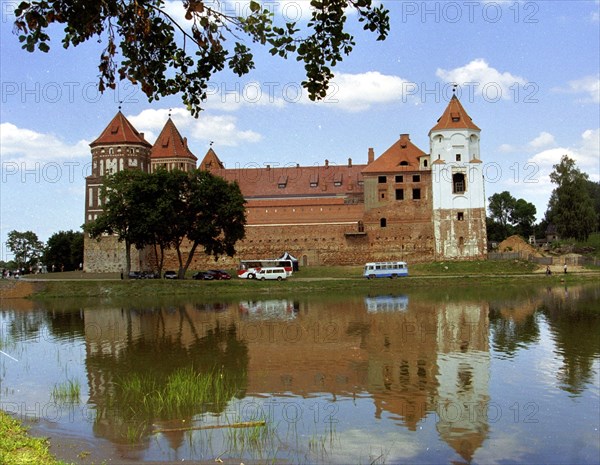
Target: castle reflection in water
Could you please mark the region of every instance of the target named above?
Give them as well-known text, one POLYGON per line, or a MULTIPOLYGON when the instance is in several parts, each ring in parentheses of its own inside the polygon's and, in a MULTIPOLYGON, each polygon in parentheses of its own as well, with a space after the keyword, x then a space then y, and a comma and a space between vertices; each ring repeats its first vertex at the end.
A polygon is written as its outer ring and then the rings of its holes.
MULTIPOLYGON (((95 405, 98 415, 94 432, 113 440, 119 437, 112 417, 102 412, 115 408, 111 395, 118 377, 124 373, 158 371, 169 373, 179 367, 192 366, 199 370, 217 366, 237 375, 242 395, 288 395, 305 397, 330 393, 334 398, 358 396, 372 398, 374 418, 387 416, 399 426, 414 431, 427 415, 435 414, 438 435, 468 461, 486 439, 488 429, 489 375, 490 367, 488 302, 410 302, 406 295, 394 295, 338 300, 291 300, 285 299, 213 304, 186 304, 148 308, 83 308, 82 315, 84 321, 90 403, 95 405)), ((176 438, 170 438, 174 446, 180 441, 176 438)), ((190 417, 201 412, 190 412, 190 417)))

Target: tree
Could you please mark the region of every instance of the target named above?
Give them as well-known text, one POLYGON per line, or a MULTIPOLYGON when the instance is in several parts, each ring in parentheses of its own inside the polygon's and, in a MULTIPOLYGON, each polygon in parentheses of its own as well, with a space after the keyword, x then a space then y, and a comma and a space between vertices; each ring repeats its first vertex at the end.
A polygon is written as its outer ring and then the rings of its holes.
POLYGON ((205 253, 216 257, 226 254, 231 256, 235 254, 235 243, 245 236, 245 202, 238 185, 204 171, 198 170, 187 173, 178 170, 168 171, 160 169, 150 174, 135 170, 125 170, 105 178, 103 189, 103 213, 95 220, 83 226, 92 237, 100 239, 103 234, 116 234, 119 241, 124 241, 126 250, 126 274, 131 270, 131 246, 141 249, 150 246, 154 248, 160 273, 165 249, 175 247, 179 263, 179 277, 183 278, 199 246, 203 246, 205 253), (183 245, 187 239, 191 244, 189 250, 185 251, 183 245))
POLYGON ((174 242, 179 260, 179 277, 183 278, 189 266, 198 247, 202 246, 206 255, 213 255, 215 259, 224 254, 232 257, 235 253, 235 243, 245 237, 245 200, 237 183, 227 181, 206 171, 196 170, 189 174, 184 193, 185 204, 178 227, 173 229, 173 233, 177 236, 174 242), (185 258, 182 246, 185 239, 190 240, 191 246, 185 258))
POLYGON ((588 191, 592 200, 596 217, 596 224, 594 228, 595 231, 600 231, 600 182, 595 182, 588 180, 587 185, 588 191))
POLYGON ((588 175, 577 168, 575 161, 567 155, 563 155, 559 164, 553 166, 554 171, 550 175, 551 182, 557 185, 551 195, 546 216, 547 220, 555 225, 560 235, 566 238, 574 238, 581 241, 586 240, 597 224, 597 218, 588 186, 588 175))
POLYGON ((83 262, 83 232, 67 231, 60 231, 54 234, 48 239, 43 256, 43 261, 50 269, 53 264, 59 271, 63 267, 67 270, 75 270, 79 268, 79 264, 83 262))
POLYGON ((497 240, 501 240, 511 235, 512 235, 512 228, 510 224, 511 218, 511 213, 514 207, 516 200, 508 191, 502 191, 504 192, 494 194, 488 198, 490 215, 491 219, 499 225, 498 232, 500 236, 497 240))
POLYGON ((7 247, 14 255, 14 260, 20 269, 24 268, 27 269, 38 265, 43 252, 44 245, 38 238, 38 237, 33 231, 20 232, 13 230, 8 233, 7 240, 7 247))
POLYGON ((510 215, 510 219, 515 228, 515 233, 527 238, 533 233, 533 226, 535 222, 537 210, 535 205, 523 199, 516 199, 510 215))
POLYGON ((267 46, 272 55, 284 58, 293 55, 304 64, 306 80, 301 83, 308 91, 309 98, 315 100, 325 97, 332 74, 331 68, 352 51, 355 39, 344 29, 349 9, 355 10, 364 30, 375 32, 378 40, 385 40, 389 31, 389 13, 382 5, 374 7, 373 0, 310 0, 311 18, 305 28, 301 29, 291 20, 276 25, 274 13, 257 1, 251 0, 239 15, 220 10, 221 2, 210 0, 181 0, 188 24, 178 24, 166 10, 164 0, 105 0, 100 2, 93 0, 35 0, 21 2, 15 10, 15 30, 26 51, 33 52, 36 48, 44 53, 49 51, 50 32, 54 24, 60 24, 64 31, 62 42, 64 48, 76 46, 93 38, 106 44, 100 56, 99 90, 115 88, 117 76, 139 85, 150 101, 181 92, 183 101, 194 116, 198 116, 200 105, 207 97, 207 85, 212 75, 227 66, 237 75, 242 76, 254 68, 253 54, 244 40, 267 46), (117 55, 117 46, 120 46, 121 60, 117 55))
POLYGON ((518 234, 522 236, 527 237, 533 233, 533 225, 535 221, 536 209, 535 205, 523 199, 516 199, 507 191, 495 194, 489 197, 489 205, 490 217, 487 222, 488 239, 500 241, 513 234, 518 234))

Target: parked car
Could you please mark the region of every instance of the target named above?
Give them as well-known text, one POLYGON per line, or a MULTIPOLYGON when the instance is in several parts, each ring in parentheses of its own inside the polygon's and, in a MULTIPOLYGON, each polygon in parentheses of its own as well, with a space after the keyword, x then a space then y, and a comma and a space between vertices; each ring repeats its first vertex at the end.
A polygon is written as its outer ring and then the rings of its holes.
POLYGON ((227 280, 231 279, 231 275, 225 271, 223 270, 208 270, 207 273, 213 274, 214 278, 214 279, 221 280, 227 280))
POLYGON ((131 279, 141 279, 141 273, 137 271, 130 271, 128 275, 128 278, 131 279))
POLYGON ((202 271, 198 271, 192 275, 192 278, 196 280, 214 280, 215 276, 211 273, 202 271))
POLYGON ((144 279, 160 279, 160 274, 157 272, 150 271, 146 271, 141 273, 141 278, 144 279))
POLYGON ((178 277, 177 272, 173 271, 165 271, 164 275, 164 279, 178 279, 178 277))

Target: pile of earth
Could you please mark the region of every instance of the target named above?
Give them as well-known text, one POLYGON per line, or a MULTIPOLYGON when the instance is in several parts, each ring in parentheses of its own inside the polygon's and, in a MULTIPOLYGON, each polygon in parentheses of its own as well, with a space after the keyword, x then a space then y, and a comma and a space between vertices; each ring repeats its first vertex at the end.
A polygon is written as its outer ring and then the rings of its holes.
POLYGON ((537 249, 527 242, 519 235, 514 235, 509 237, 503 241, 498 245, 499 252, 521 252, 538 257, 542 256, 537 249))

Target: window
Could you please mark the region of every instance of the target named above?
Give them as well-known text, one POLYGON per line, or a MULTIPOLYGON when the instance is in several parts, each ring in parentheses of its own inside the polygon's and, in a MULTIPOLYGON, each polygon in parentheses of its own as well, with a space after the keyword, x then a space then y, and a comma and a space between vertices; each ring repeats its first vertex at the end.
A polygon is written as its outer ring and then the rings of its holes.
POLYGON ((385 176, 378 176, 378 183, 387 183, 387 177, 385 176))
POLYGON ((458 212, 457 215, 457 220, 460 221, 464 221, 464 212, 458 212))
POLYGON ((423 166, 426 167, 428 166, 428 161, 426 160, 423 161, 423 166))
POLYGON ((456 154, 456 161, 459 162, 461 161, 461 154, 456 154))
POLYGON ((386 197, 386 192, 384 191, 379 191, 379 195, 380 199, 384 200, 386 197))
POLYGON ((383 228, 387 227, 387 219, 385 218, 381 218, 380 221, 380 227, 383 228))
POLYGON ((465 175, 462 173, 454 173, 453 176, 453 193, 456 194, 460 194, 464 193, 466 189, 465 186, 465 175))
POLYGON ((413 200, 417 200, 421 199, 421 189, 419 188, 414 188, 413 191, 413 200))
POLYGON ((420 182, 420 175, 413 175, 412 177, 412 181, 415 182, 420 182))
POLYGON ((396 200, 404 200, 404 189, 396 189, 395 194, 396 200))
POLYGON ((398 164, 401 166, 407 166, 410 164, 406 161, 403 161, 398 164))
POLYGON ((403 175, 396 175, 395 178, 395 182, 398 183, 402 183, 403 181, 403 175))

